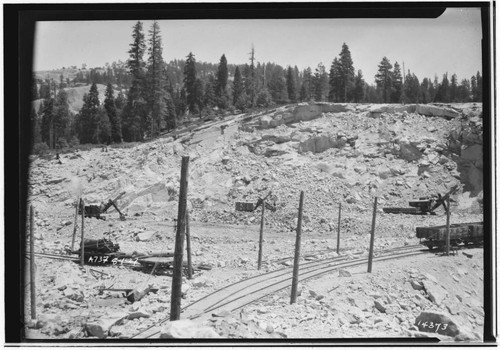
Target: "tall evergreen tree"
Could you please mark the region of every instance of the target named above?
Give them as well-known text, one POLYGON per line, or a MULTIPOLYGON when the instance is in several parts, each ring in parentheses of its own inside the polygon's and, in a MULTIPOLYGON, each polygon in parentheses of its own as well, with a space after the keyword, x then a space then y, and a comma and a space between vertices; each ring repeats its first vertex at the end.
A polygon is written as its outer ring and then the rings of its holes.
POLYGON ((316 101, 325 101, 328 95, 328 75, 323 64, 319 63, 315 71, 315 73, 312 79, 314 93, 314 97, 316 101))
POLYGON ((68 99, 68 93, 64 90, 59 90, 59 91, 54 102, 53 117, 53 141, 57 143, 60 138, 64 138, 66 140, 70 140, 69 133, 70 115, 68 99))
POLYGON ((112 141, 116 143, 121 143, 122 141, 121 121, 118 114, 115 102, 114 93, 113 87, 111 83, 108 83, 105 94, 104 106, 110 125, 110 136, 112 141))
POLYGON ((457 100, 458 88, 458 84, 457 75, 455 74, 453 74, 451 78, 450 95, 450 102, 458 102, 457 100))
POLYGON ((256 93, 257 86, 256 81, 255 62, 255 50, 253 44, 252 47, 250 54, 249 76, 245 78, 249 81, 246 87, 246 91, 250 98, 250 106, 253 107, 255 103, 256 99, 256 97, 257 91, 256 93))
POLYGON ((439 84, 439 89, 438 87, 437 92, 434 101, 437 102, 442 102, 446 103, 450 102, 450 89, 448 77, 448 73, 447 73, 443 75, 443 76, 441 84, 439 84))
POLYGON ((81 143, 100 143, 100 131, 99 129, 100 125, 99 121, 100 117, 100 113, 98 93, 97 87, 95 83, 93 83, 89 91, 89 93, 84 95, 84 102, 81 110, 79 116, 79 124, 80 128, 79 137, 81 143))
POLYGON ((238 66, 236 66, 233 83, 232 89, 233 95, 233 104, 237 109, 244 110, 245 106, 244 108, 245 103, 243 103, 243 107, 240 102, 240 100, 244 93, 244 83, 238 66))
POLYGON ((483 86, 482 81, 482 77, 479 70, 475 76, 475 80, 474 78, 475 83, 473 87, 473 91, 472 92, 473 96, 472 98, 474 102, 482 102, 483 94, 482 95, 483 86))
POLYGON ((471 85, 468 79, 463 79, 460 84, 458 88, 457 95, 458 100, 461 102, 470 102, 471 98, 471 85))
POLYGON ((148 129, 152 137, 158 135, 161 127, 161 121, 165 118, 166 110, 166 105, 164 97, 166 91, 164 91, 163 76, 164 64, 162 56, 162 48, 160 30, 159 25, 157 21, 153 21, 149 34, 149 42, 147 68, 148 91, 147 96, 149 108, 150 122, 151 123, 148 129))
POLYGON ((389 101, 391 91, 392 87, 392 65, 387 57, 383 57, 383 58, 378 67, 379 69, 376 75, 375 74, 375 79, 377 87, 381 93, 384 103, 388 103, 389 101))
POLYGON ((405 101, 409 102, 410 103, 418 103, 421 101, 420 84, 418 79, 415 74, 412 74, 408 69, 408 73, 405 77, 404 89, 405 93, 405 101))
POLYGON ((197 78, 195 82, 194 91, 194 104, 195 108, 193 109, 193 113, 200 113, 200 117, 202 117, 201 112, 203 110, 204 106, 204 99, 203 101, 204 93, 204 88, 203 81, 199 78, 197 78))
POLYGON ((429 78, 424 78, 422 82, 420 87, 421 93, 421 102, 425 104, 433 101, 432 91, 431 90, 432 84, 429 78))
POLYGON ((335 57, 330 68, 329 79, 329 100, 333 102, 341 102, 342 98, 344 92, 342 88, 342 68, 341 63, 337 57, 335 57))
POLYGON ((297 99, 296 88, 296 83, 294 74, 294 70, 289 66, 287 69, 286 85, 287 85, 288 98, 290 102, 295 103, 297 99))
POLYGON ((401 73, 401 70, 399 65, 398 62, 395 62, 392 77, 392 81, 391 102, 394 103, 400 103, 402 99, 403 91, 403 81, 401 73))
POLYGON ((341 102, 348 102, 348 101, 352 94, 352 90, 354 89, 354 77, 355 73, 352 60, 350 51, 348 46, 344 42, 339 57, 340 68, 341 78, 341 84, 340 88, 343 92, 341 95, 341 102))
POLYGON ((210 74, 207 81, 205 85, 204 96, 204 105, 209 108, 211 108, 215 107, 217 103, 215 91, 216 81, 213 75, 211 74, 210 74))
POLYGON ((310 67, 308 67, 308 68, 304 70, 303 75, 301 88, 300 93, 300 100, 303 101, 308 101, 311 99, 312 93, 312 72, 310 67))
POLYGON ((129 54, 129 58, 127 62, 127 66, 131 75, 132 75, 134 80, 141 80, 143 77, 145 65, 143 58, 145 51, 146 47, 144 35, 142 22, 138 21, 134 26, 132 35, 133 41, 128 52, 129 54))
POLYGON ((363 101, 365 96, 365 82, 363 78, 362 71, 358 69, 358 72, 355 78, 353 98, 355 103, 359 103, 363 101))
POLYGON ((144 128, 147 123, 147 103, 145 87, 144 88, 145 64, 143 57, 146 46, 144 40, 144 36, 142 22, 138 21, 134 26, 132 35, 133 41, 130 45, 129 56, 127 63, 127 67, 132 79, 131 86, 128 92, 127 98, 127 102, 122 112, 122 130, 124 141, 139 141, 143 139, 144 128))
POLYGON ((217 76, 215 84, 215 95, 217 99, 217 103, 218 107, 223 109, 227 108, 229 103, 227 93, 228 72, 227 60, 224 54, 220 57, 220 60, 217 72, 217 76))
POLYGON ((189 109, 189 113, 195 113, 197 103, 196 88, 196 69, 195 65, 196 61, 191 51, 187 57, 187 59, 184 68, 184 87, 186 94, 186 98, 187 108, 189 109))

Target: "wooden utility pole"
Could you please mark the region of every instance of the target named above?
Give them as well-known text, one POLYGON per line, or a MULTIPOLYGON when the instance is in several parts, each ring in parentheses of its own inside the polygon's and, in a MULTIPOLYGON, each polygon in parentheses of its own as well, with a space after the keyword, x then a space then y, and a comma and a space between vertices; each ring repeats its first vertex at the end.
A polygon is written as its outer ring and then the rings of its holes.
POLYGON ((80 257, 80 264, 83 268, 84 264, 84 220, 85 214, 84 201, 85 200, 81 199, 81 206, 82 210, 81 217, 81 238, 80 257))
POLYGON ((188 274, 188 279, 192 279, 193 272, 192 263, 191 247, 190 226, 189 213, 186 209, 186 244, 187 254, 188 274))
POLYGON ((262 269, 261 268, 262 258, 263 235, 264 231, 264 224, 265 204, 265 199, 262 203, 261 221, 260 228, 259 244, 258 261, 258 270, 262 269))
POLYGON ((338 222, 338 226, 337 243, 337 247, 336 251, 338 255, 339 254, 340 238, 340 233, 341 215, 341 203, 339 203, 339 209, 338 222))
POLYGON ((301 229, 302 223, 303 211, 304 191, 301 191, 300 198, 299 207, 299 211, 297 227, 296 232, 296 239, 295 250, 294 263, 292 281, 291 299, 290 303, 292 304, 296 302, 298 284, 299 264, 300 255, 301 235, 301 229))
POLYGON ((71 251, 72 253, 74 250, 74 244, 76 236, 77 230, 78 211, 80 201, 80 197, 78 197, 75 207, 74 226, 73 234, 72 238, 71 251))
POLYGON ((182 267, 184 243, 186 213, 187 203, 188 175, 189 156, 183 156, 182 159, 179 199, 178 207, 177 228, 174 255, 172 286, 171 298, 170 321, 180 320, 181 307, 182 285, 182 267))
POLYGON ((374 245, 375 225, 376 219, 377 201, 378 197, 375 197, 373 213, 372 224, 371 232, 370 247, 369 254, 368 269, 368 273, 372 273, 372 267, 373 253, 374 245))
POLYGON ((34 210, 32 204, 30 207, 30 273, 31 301, 31 318, 36 320, 36 277, 35 273, 36 265, 35 267, 34 240, 35 240, 34 235, 34 210))
POLYGON ((448 257, 450 250, 450 200, 448 195, 447 200, 447 208, 446 212, 447 216, 446 227, 446 254, 448 257))

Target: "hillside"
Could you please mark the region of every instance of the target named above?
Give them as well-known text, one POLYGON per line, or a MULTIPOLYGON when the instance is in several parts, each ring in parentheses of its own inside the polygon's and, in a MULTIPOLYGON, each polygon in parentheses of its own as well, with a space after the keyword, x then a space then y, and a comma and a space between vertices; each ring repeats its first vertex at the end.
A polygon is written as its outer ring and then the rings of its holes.
MULTIPOLYGON (((196 261, 213 265, 205 287, 186 282, 192 289, 186 292, 187 303, 217 288, 257 273, 254 260, 260 213, 235 211, 235 201, 255 202, 272 191, 271 200, 277 211, 266 211, 265 269, 277 268, 273 261, 292 255, 300 191, 305 191, 303 250, 311 252, 334 247, 337 228, 338 205, 342 202, 342 252, 348 254, 367 252, 374 198, 378 197, 377 228, 375 250, 418 244, 414 227, 441 225, 447 220, 440 207, 435 215, 426 216, 385 214, 382 207, 408 206, 409 200, 439 193, 444 195, 454 184, 462 187, 452 198, 452 223, 482 221, 482 104, 424 105, 381 105, 306 103, 286 106, 256 114, 231 116, 222 121, 213 121, 170 135, 128 148, 110 147, 107 153, 100 148, 61 155, 61 165, 55 160, 32 156, 30 175, 30 202, 37 209, 36 226, 36 251, 63 253, 71 244, 75 200, 81 192, 86 203, 100 203, 126 192, 117 204, 128 220, 120 222, 116 210, 108 210, 107 221, 87 219, 85 225, 89 238, 107 238, 118 243, 124 252, 172 250, 174 241, 173 225, 177 214, 181 156, 190 156, 188 199, 196 261)), ((83 296, 69 307, 65 294, 58 291, 50 277, 56 274, 45 259, 39 263, 47 267, 39 282, 47 288, 39 293, 46 313, 74 315, 84 305, 92 310, 100 297, 87 283, 79 282, 78 287, 83 296)), ((118 276, 121 286, 147 281, 162 286, 161 298, 152 297, 138 306, 150 309, 147 325, 167 315, 170 278, 114 267, 104 268, 100 271, 118 276)), ((373 336, 415 336, 411 327, 414 316, 432 305, 426 301, 418 301, 418 308, 409 302, 400 322, 393 315, 380 321, 370 319, 369 334, 373 336)), ((301 316, 292 308, 277 307, 282 298, 281 294, 272 300, 263 301, 265 312, 256 312, 253 305, 246 309, 265 324, 272 324, 271 313, 281 333, 292 336, 301 316), (298 321, 288 322, 292 312, 298 321)), ((300 337, 324 337, 331 333, 320 333, 319 318, 342 327, 334 336, 354 337, 366 334, 362 328, 341 320, 348 312, 336 306, 336 310, 302 323, 300 337)), ((429 266, 424 259, 417 264, 389 265, 394 273, 383 275, 384 281, 366 280, 369 289, 377 283, 390 294, 404 293, 397 288, 398 279, 426 278, 429 266)), ((472 331, 481 333, 480 312, 470 319, 466 315, 482 307, 482 300, 478 300, 468 306, 462 305, 465 325, 472 331)), ((91 310, 89 315, 68 323, 67 331, 58 333, 44 327, 41 332, 52 337, 65 337, 69 329, 81 327, 98 316, 91 310)), ((144 324, 129 322, 115 336, 129 336, 144 324)), ((326 294, 330 287, 318 280, 307 283, 307 288, 326 294)), ((345 285, 326 298, 332 298, 351 291, 345 285)), ((474 272, 482 282, 481 268, 475 264, 474 272)), ((477 296, 482 295, 482 285, 474 288, 477 296)), ((261 331, 260 338, 275 333, 261 331)), ((218 329, 219 334, 231 338, 225 331, 218 329)), ((89 333, 81 332, 76 337, 88 337, 89 333)), ((304 295, 303 302, 315 308, 304 295)), ((360 282, 353 278, 348 281, 353 285, 360 282)), ((454 259, 440 262, 453 265, 454 259)), ((106 313, 117 310, 107 307, 106 313)), ((474 261, 479 264, 476 251, 474 261)))
MULTIPOLYGON (((90 85, 86 85, 88 86, 83 86, 67 88, 65 90, 68 95, 68 103, 70 112, 75 114, 79 112, 83 105, 83 96, 88 93, 90 89, 90 85)), ((101 84, 96 84, 98 90, 99 96, 99 100, 101 104, 104 102, 105 96, 106 86, 101 84)), ((43 100, 44 99, 39 99, 32 102, 32 106, 34 107, 35 111, 38 111, 43 100)))

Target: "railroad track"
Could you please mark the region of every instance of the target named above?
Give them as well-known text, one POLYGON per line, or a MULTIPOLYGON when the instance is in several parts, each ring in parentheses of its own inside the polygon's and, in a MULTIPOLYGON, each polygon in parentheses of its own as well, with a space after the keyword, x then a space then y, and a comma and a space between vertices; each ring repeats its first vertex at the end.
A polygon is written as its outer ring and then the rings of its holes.
MULTIPOLYGON (((292 278, 292 268, 289 267, 262 274, 234 283, 216 291, 188 305, 182 309, 182 319, 193 319, 222 310, 233 311, 241 308, 267 296, 290 287, 292 278)), ((367 258, 363 257, 359 257, 351 260, 347 260, 347 256, 339 256, 337 257, 304 263, 300 266, 299 273, 299 281, 303 282, 310 279, 315 278, 342 268, 348 268, 357 266, 367 264, 367 258)), ((373 259, 375 261, 381 261, 406 257, 428 253, 428 249, 424 249, 419 245, 414 245, 387 250, 379 252, 373 259)), ((138 333, 130 338, 138 338, 143 339, 159 337, 161 325, 169 320, 169 318, 165 318, 156 325, 148 328, 138 333)))
MULTIPOLYGON (((79 257, 71 256, 67 256, 61 255, 44 253, 36 252, 33 254, 37 257, 46 258, 63 260, 76 261, 80 261, 80 259, 79 257)), ((29 258, 30 254, 29 250, 25 252, 27 257, 29 258)))

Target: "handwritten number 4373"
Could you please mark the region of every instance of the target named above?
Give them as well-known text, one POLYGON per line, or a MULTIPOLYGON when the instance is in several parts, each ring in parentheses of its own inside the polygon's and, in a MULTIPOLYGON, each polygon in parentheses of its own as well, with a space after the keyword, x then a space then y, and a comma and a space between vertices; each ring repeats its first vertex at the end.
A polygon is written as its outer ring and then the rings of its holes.
POLYGON ((433 330, 435 331, 433 332, 438 332, 440 328, 443 331, 447 329, 448 325, 449 324, 445 323, 421 322, 421 320, 420 320, 417 325, 420 326, 422 326, 422 328, 427 328, 433 330))

